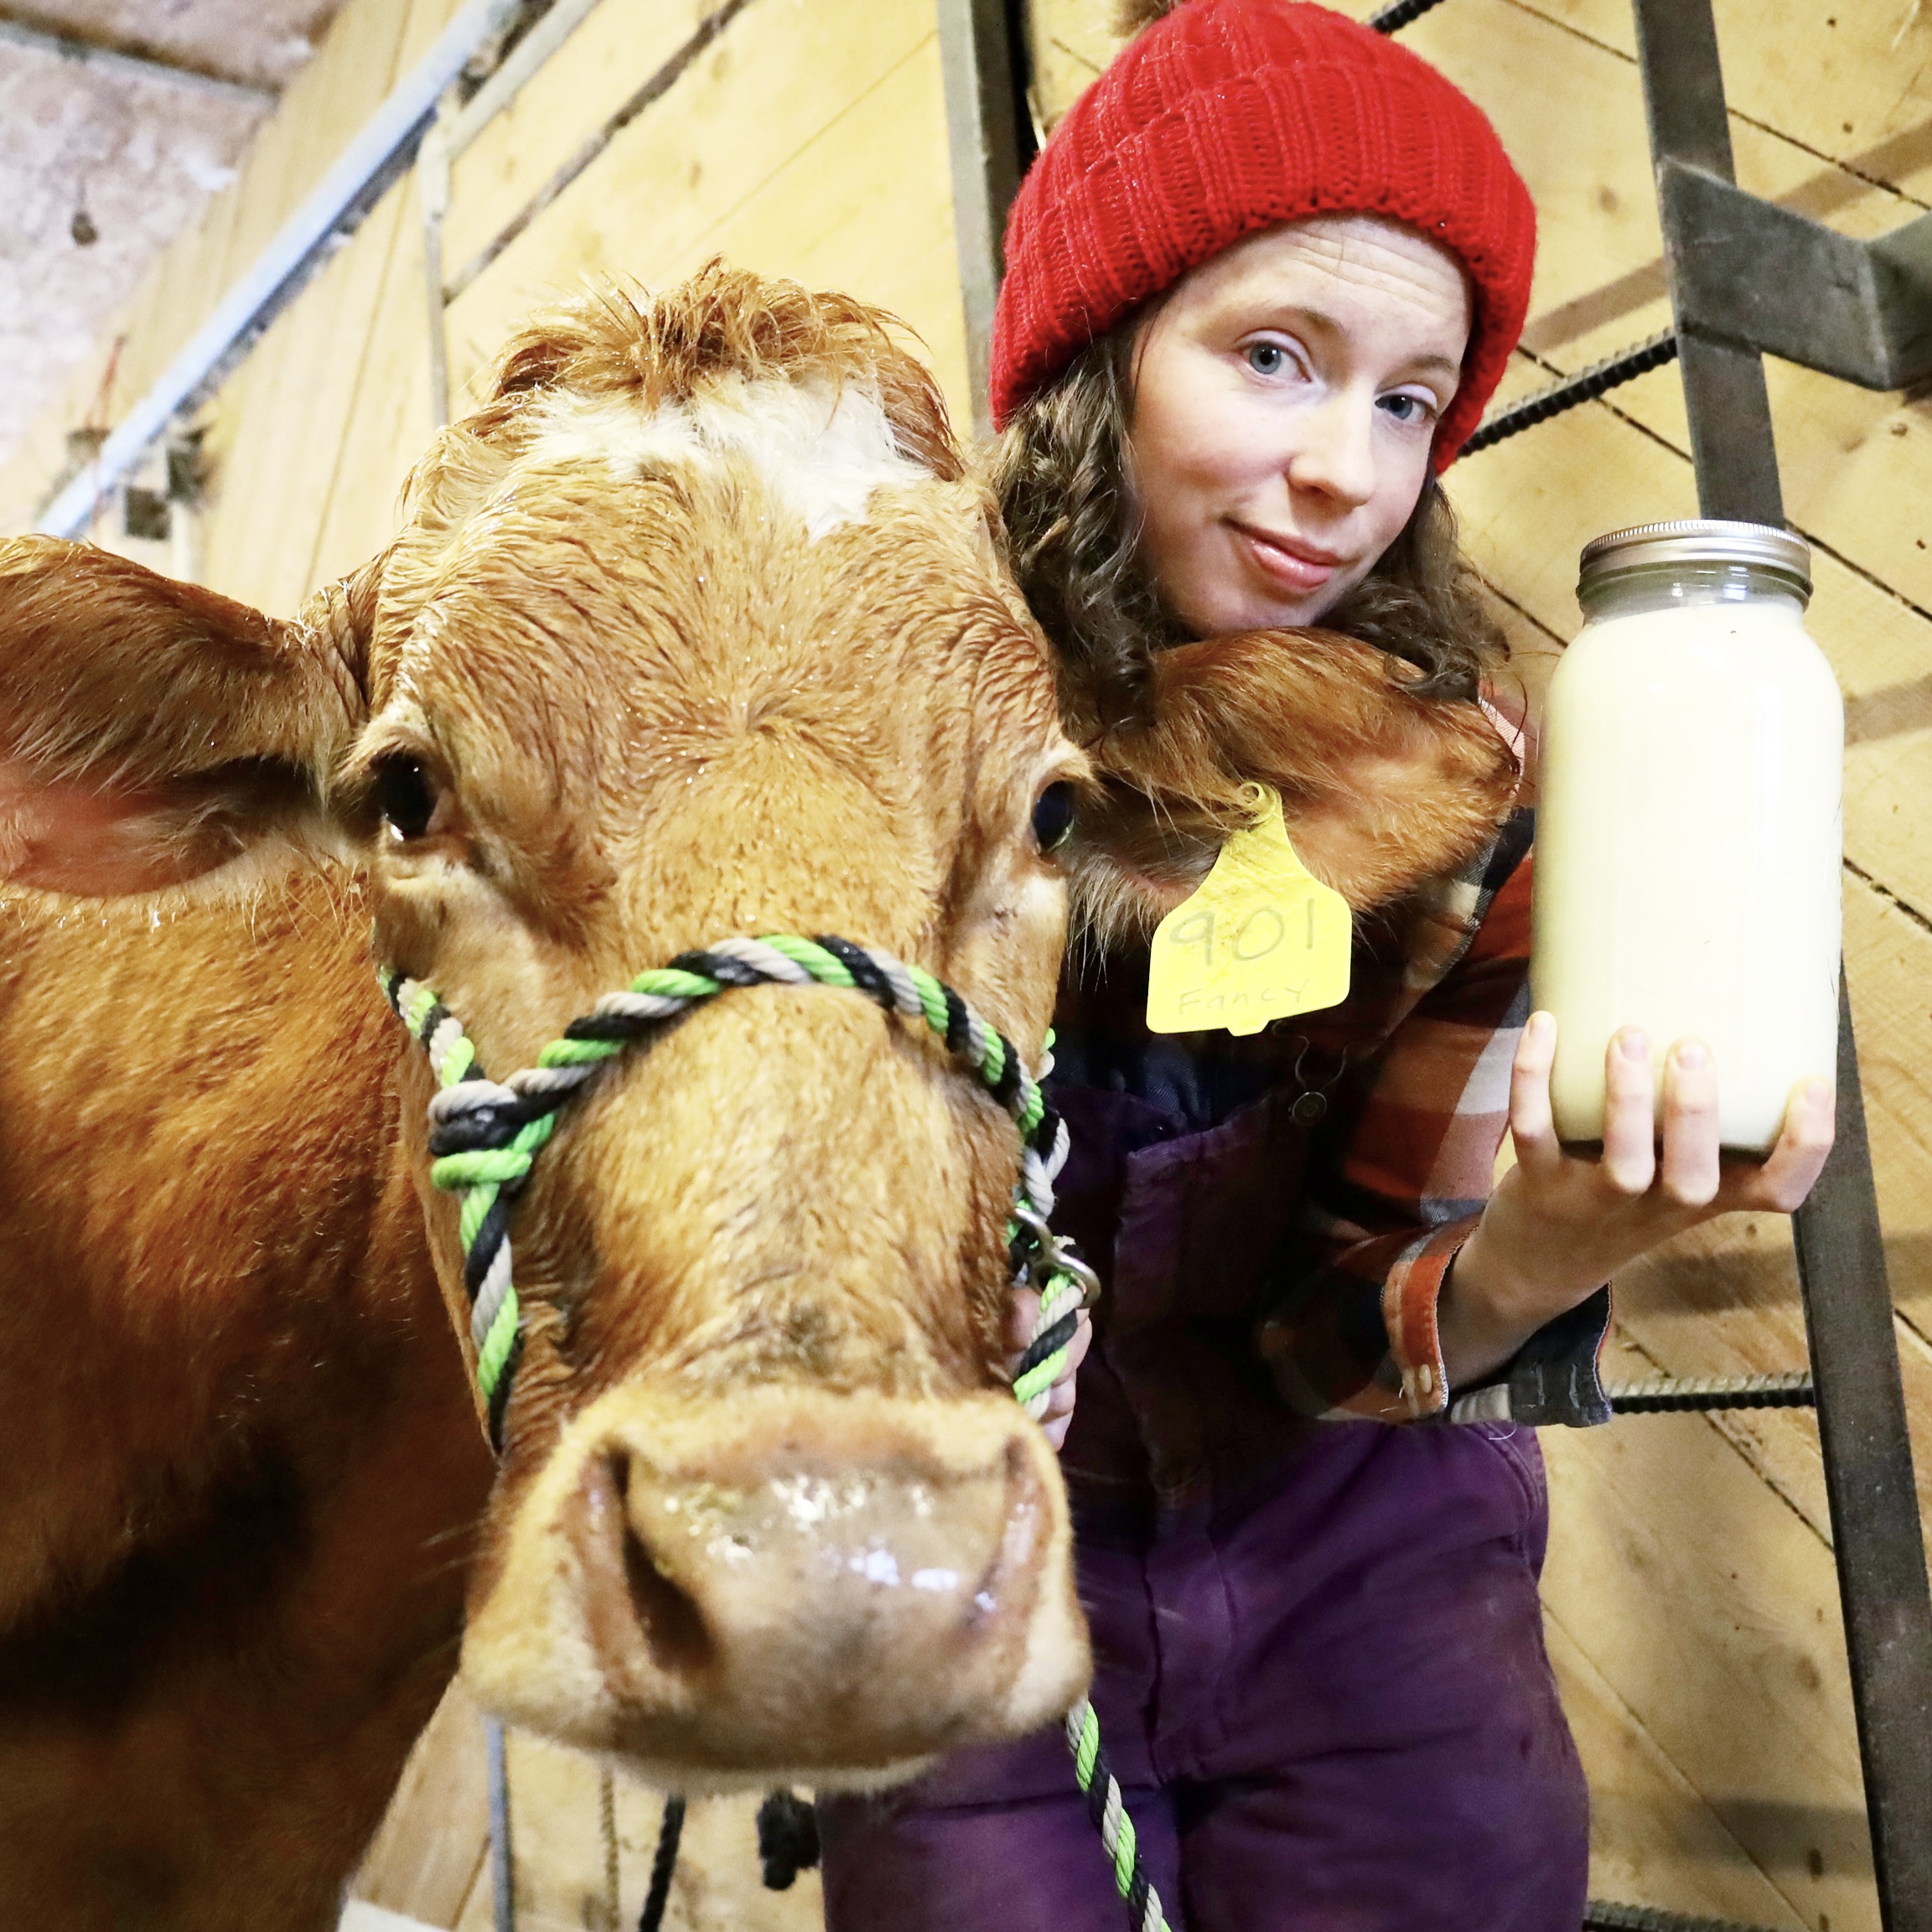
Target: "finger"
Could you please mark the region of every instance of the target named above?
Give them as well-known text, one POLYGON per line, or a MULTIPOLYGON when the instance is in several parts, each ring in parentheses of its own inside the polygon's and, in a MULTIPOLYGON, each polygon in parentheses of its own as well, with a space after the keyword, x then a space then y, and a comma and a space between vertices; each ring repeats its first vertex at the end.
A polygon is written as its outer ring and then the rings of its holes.
POLYGON ((1703 1041, 1686 1038, 1674 1044, 1666 1059, 1664 1073, 1663 1152, 1660 1173, 1661 1191, 1666 1199, 1685 1207, 1702 1208, 1717 1195, 1722 1175, 1719 1141, 1717 1073, 1714 1058, 1703 1041))
MULTIPOLYGON (((1070 1367, 1050 1389, 1044 1414, 1039 1418, 1040 1426, 1055 1452, 1063 1449, 1075 1406, 1076 1391, 1073 1370, 1070 1367)), ((1084 1314, 1081 1318, 1083 1330, 1086 1328, 1084 1314)), ((1070 1344, 1070 1355, 1074 1345, 1070 1344)))
POLYGON ((1647 1037, 1640 1028, 1624 1028, 1613 1037, 1607 1049, 1603 1172, 1620 1192, 1635 1196, 1648 1191, 1655 1173, 1655 1083, 1647 1037))
POLYGON ((1562 1156, 1555 1132, 1550 1093, 1550 1078, 1554 1062, 1558 1025, 1552 1013, 1539 1012, 1532 1013, 1525 1025, 1512 1065, 1508 1121, 1519 1164, 1532 1173, 1546 1172, 1561 1163, 1562 1156))
POLYGON ((1822 1169, 1835 1139, 1836 1097, 1831 1083, 1815 1077, 1800 1084, 1789 1101, 1780 1137, 1764 1165, 1746 1172, 1739 1205, 1790 1213, 1802 1204, 1822 1169))

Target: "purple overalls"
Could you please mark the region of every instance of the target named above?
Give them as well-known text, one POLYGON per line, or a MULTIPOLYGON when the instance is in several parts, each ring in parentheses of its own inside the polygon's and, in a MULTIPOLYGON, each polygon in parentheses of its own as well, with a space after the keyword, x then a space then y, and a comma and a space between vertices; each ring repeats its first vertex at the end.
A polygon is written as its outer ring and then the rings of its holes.
MULTIPOLYGON (((1207 1932, 1577 1932, 1586 1893, 1588 1796, 1544 1650, 1537 1587, 1548 1520, 1543 1468, 1533 1431, 1512 1424, 1311 1421, 1283 1402, 1253 1348, 1255 1311, 1292 1232, 1327 1075, 1305 1040, 1268 1037, 1220 1051, 1142 1039, 1076 1003, 1050 1093, 1073 1134, 1054 1224, 1078 1241, 1108 1287, 1062 1463, 1074 1508, 1080 1597, 1092 1629, 1101 1733, 1171 1924, 1207 1932)), ((1126 1915, 1057 1727, 1013 1744, 963 1750, 898 1792, 820 1800, 829 1932, 1121 1932, 1126 1915)))

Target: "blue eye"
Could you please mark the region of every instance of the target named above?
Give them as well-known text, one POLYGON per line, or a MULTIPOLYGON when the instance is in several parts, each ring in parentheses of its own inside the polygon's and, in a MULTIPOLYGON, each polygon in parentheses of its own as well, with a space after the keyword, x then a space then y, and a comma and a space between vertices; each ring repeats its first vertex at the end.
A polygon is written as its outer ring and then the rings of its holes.
POLYGON ((1406 423, 1421 421, 1434 413, 1429 404, 1422 398, 1412 395, 1397 393, 1378 398, 1378 406, 1398 421, 1406 423))
POLYGON ((1287 363, 1287 352, 1280 344, 1268 342, 1258 342, 1249 345, 1245 353, 1249 365, 1258 374, 1272 376, 1282 373, 1287 363))
POLYGON ((1074 829, 1076 815, 1076 795, 1073 785, 1062 781, 1049 785, 1037 800, 1032 815, 1032 828, 1036 842, 1042 853, 1051 852, 1064 844, 1074 829))

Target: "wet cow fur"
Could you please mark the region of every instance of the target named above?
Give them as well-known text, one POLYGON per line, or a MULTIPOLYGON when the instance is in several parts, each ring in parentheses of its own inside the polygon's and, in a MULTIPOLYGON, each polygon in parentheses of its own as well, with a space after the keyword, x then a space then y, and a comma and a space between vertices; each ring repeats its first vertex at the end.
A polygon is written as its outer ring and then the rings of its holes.
MULTIPOLYGON (((1002 1388, 1002 1214, 1017 1154, 1012 1125, 925 1041, 852 995, 736 992, 632 1059, 561 1132, 519 1210, 517 1256, 530 1331, 496 1489, 473 1396, 453 1204, 427 1185, 425 1068, 377 991, 370 948, 442 989, 495 1070, 507 1070, 640 967, 730 932, 830 930, 889 948, 956 982, 1032 1055, 1049 1018, 1064 891, 1028 831, 1041 788, 1084 769, 1059 731, 1040 641, 995 561, 982 493, 964 478, 930 379, 861 306, 716 270, 656 300, 608 292, 535 325, 505 355, 482 412, 442 436, 412 479, 396 544, 284 623, 92 549, 28 538, 0 545, 0 1917, 42 1928, 322 1928, 456 1659, 469 1578, 471 1670, 501 1705, 548 1670, 517 1715, 631 1757, 749 1777, 813 1709, 811 1681, 770 1694, 729 1660, 663 1658, 648 1615, 584 1541, 586 1514, 671 1505, 695 1483, 755 1497, 789 1454, 823 1488, 850 1443, 961 1502, 1013 1607, 986 1644, 985 1682, 921 1731, 922 1682, 875 1729, 797 1736, 804 1769, 891 1771, 956 1738, 1029 1727, 1062 1706, 1086 1671, 1051 1457, 1002 1388), (399 769, 427 785, 435 816, 407 839, 382 814, 399 769), (709 1682, 735 1715, 707 1729, 709 1682)), ((773 1578, 717 1612, 756 1622, 798 1559, 774 1528, 773 1578)), ((789 1667, 836 1686, 840 1658, 805 1648, 789 1667)), ((915 1631, 901 1675, 936 1674, 934 1640, 915 1631)), ((841 1580, 840 1643, 869 1627, 841 1580)))

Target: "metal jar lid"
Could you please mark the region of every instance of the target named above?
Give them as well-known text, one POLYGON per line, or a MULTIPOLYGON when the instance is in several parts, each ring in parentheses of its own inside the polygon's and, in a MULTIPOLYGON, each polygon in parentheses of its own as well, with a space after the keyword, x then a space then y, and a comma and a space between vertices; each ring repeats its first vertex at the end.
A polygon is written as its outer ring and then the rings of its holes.
POLYGON ((1639 568, 1711 563, 1748 566, 1786 580, 1808 599, 1812 588, 1807 543, 1784 530, 1757 523, 1710 519, 1690 519, 1639 525, 1600 536, 1585 546, 1580 558, 1579 594, 1609 577, 1639 568))

